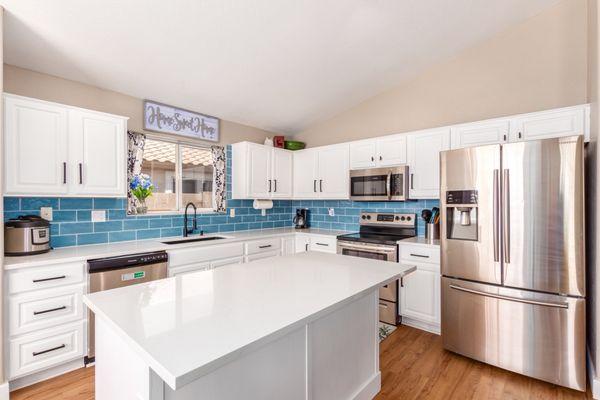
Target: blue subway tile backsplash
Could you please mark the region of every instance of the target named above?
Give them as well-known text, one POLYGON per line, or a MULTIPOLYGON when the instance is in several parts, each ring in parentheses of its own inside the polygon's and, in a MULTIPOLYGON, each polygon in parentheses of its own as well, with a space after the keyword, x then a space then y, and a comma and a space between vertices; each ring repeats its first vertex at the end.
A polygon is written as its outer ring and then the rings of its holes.
MULTIPOLYGON (((4 220, 27 214, 39 215, 41 207, 53 207, 53 220, 51 224, 51 246, 62 247, 127 241, 169 237, 181 235, 183 227, 183 216, 179 214, 161 215, 128 216, 126 210, 127 200, 122 198, 59 198, 37 197, 4 197, 4 220), (91 209, 106 210, 107 222, 91 222, 91 209)), ((296 208, 310 208, 309 221, 311 227, 317 228, 355 231, 359 229, 358 216, 361 211, 404 212, 419 214, 423 208, 431 208, 440 204, 437 200, 425 200, 402 202, 357 202, 341 200, 275 200, 273 209, 267 210, 266 216, 262 216, 260 210, 252 209, 252 200, 227 200, 227 208, 235 208, 236 216, 232 218, 226 213, 203 214, 198 217, 198 229, 208 233, 231 232, 292 226, 292 221, 296 208), (334 208, 334 216, 329 216, 329 208, 334 208)), ((227 197, 231 198, 231 147, 227 146, 227 197)), ((424 223, 419 217, 418 234, 424 236, 424 223)))

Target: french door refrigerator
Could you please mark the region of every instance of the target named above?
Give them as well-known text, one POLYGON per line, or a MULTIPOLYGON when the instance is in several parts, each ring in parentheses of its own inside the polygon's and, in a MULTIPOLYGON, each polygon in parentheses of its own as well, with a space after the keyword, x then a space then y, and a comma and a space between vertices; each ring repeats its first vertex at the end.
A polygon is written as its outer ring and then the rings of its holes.
POLYGON ((441 211, 442 337, 444 348, 471 358, 522 374, 582 391, 586 389, 585 334, 584 183, 583 136, 484 146, 441 152, 441 211))

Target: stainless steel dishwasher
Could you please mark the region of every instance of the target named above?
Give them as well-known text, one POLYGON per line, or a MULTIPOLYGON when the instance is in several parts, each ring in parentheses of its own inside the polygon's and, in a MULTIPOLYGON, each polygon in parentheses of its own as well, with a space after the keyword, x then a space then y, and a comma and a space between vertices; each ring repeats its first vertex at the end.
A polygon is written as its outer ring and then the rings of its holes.
MULTIPOLYGON (((168 254, 164 251, 144 253, 98 259, 88 260, 88 292, 92 293, 162 279, 167 277, 168 269, 168 254)), ((95 331, 94 314, 88 310, 88 351, 85 360, 86 364, 94 362, 95 352, 95 331)))

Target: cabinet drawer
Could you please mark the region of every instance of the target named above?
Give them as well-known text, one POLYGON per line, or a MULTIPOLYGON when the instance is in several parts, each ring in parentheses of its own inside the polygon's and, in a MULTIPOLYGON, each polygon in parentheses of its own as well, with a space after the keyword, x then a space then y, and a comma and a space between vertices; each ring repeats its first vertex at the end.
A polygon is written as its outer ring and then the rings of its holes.
POLYGON ((248 255, 261 253, 266 252, 271 252, 277 250, 281 248, 281 239, 278 237, 269 238, 260 240, 251 241, 246 243, 246 254, 248 255))
POLYGON ((336 250, 337 240, 335 237, 317 236, 313 236, 315 237, 310 237, 310 251, 316 251, 332 253, 336 253, 337 249, 336 250))
POLYGON ((218 259, 243 255, 243 243, 233 243, 231 244, 195 247, 168 251, 169 257, 169 267, 174 267, 218 259))
POLYGON ((78 320, 83 319, 83 308, 82 297, 85 291, 84 283, 78 285, 68 286, 10 296, 8 300, 9 314, 9 335, 13 336, 78 320))
POLYGON ((390 283, 379 288, 379 295, 380 299, 381 299, 393 302, 397 302, 398 298, 398 281, 394 281, 390 283))
POLYGON ((10 368, 9 377, 11 379, 53 366, 79 357, 83 357, 84 350, 84 343, 85 321, 54 328, 43 330, 27 335, 21 336, 9 342, 10 361, 9 364, 10 368))
POLYGON ((431 263, 440 264, 440 250, 438 246, 431 246, 433 247, 423 246, 407 245, 401 244, 399 247, 399 257, 401 261, 417 262, 422 263, 431 263))
POLYGON ((382 322, 393 325, 396 325, 397 319, 396 303, 379 299, 379 320, 382 322))
POLYGON ((11 294, 41 289, 80 283, 84 282, 84 263, 79 263, 58 264, 45 267, 29 268, 9 272, 8 277, 8 292, 11 294))

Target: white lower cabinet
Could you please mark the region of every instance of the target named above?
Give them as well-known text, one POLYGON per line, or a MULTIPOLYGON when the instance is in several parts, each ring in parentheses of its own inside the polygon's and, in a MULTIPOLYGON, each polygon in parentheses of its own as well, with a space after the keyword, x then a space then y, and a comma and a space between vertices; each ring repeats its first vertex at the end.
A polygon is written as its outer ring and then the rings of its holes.
POLYGON ((440 330, 440 271, 439 256, 434 258, 433 253, 439 253, 439 246, 415 245, 405 245, 399 244, 400 263, 416 266, 416 271, 406 276, 402 281, 400 289, 400 302, 399 313, 402 317, 402 323, 439 334, 440 330), (427 256, 426 261, 414 261, 417 256, 427 256))
POLYGON ((315 235, 311 235, 309 239, 310 243, 309 248, 310 251, 315 251, 331 253, 336 253, 337 239, 333 236, 315 235))
POLYGON ((202 262, 198 263, 193 263, 176 267, 168 267, 168 276, 173 277, 190 273, 200 271, 212 269, 211 268, 210 262, 202 262))
POLYGON ((239 257, 230 257, 228 258, 211 261, 210 265, 211 269, 212 269, 228 265, 241 264, 245 261, 244 260, 242 256, 237 256, 239 257))
POLYGON ((310 243, 310 236, 302 234, 297 234, 295 238, 295 249, 296 253, 305 252, 309 251, 310 243))
POLYGON ((86 335, 86 321, 81 320, 77 322, 62 325, 47 329, 41 330, 28 334, 19 336, 9 341, 9 379, 13 379, 24 375, 38 371, 84 356, 84 342, 86 335))
POLYGON ((282 255, 288 255, 295 254, 296 252, 296 243, 295 236, 290 236, 288 237, 281 238, 282 242, 281 246, 282 250, 282 255))

